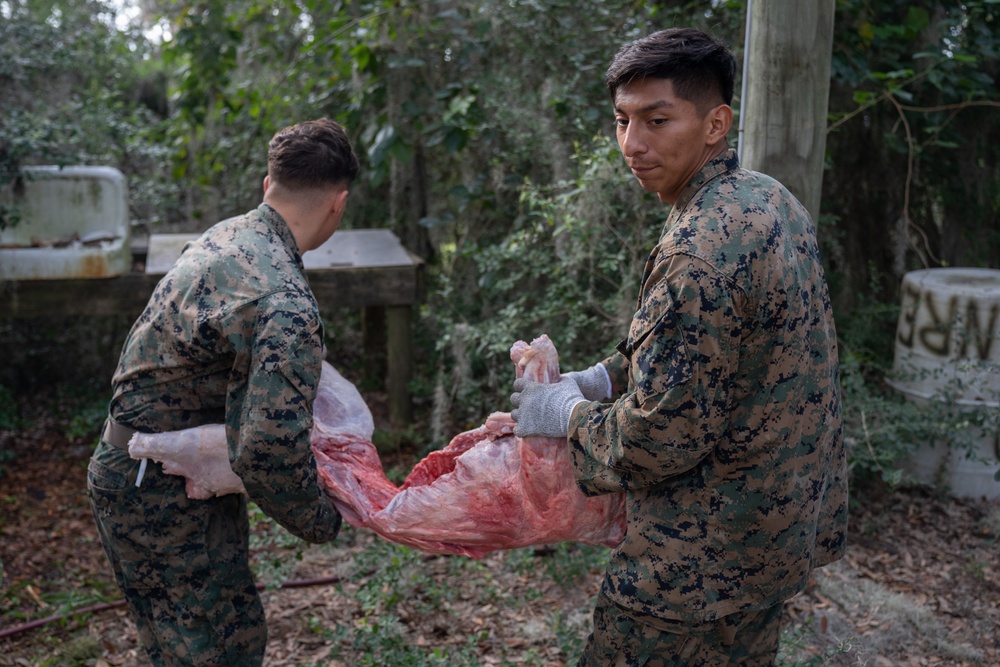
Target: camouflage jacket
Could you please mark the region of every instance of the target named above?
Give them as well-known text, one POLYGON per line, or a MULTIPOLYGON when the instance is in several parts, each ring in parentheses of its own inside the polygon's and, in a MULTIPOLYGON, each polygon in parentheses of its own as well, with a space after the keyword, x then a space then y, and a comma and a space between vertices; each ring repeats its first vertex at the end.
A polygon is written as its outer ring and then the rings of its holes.
POLYGON ((241 477, 249 496, 263 511, 299 537, 317 543, 336 537, 341 517, 318 484, 315 460, 311 452, 312 406, 317 390, 322 364, 322 330, 317 304, 309 287, 295 239, 284 220, 269 205, 261 204, 255 211, 219 223, 186 247, 177 262, 158 284, 148 304, 128 335, 114 378, 110 414, 116 421, 144 432, 175 430, 211 423, 225 423, 232 469, 241 477))
POLYGON ((575 473, 585 494, 626 491, 628 517, 627 536, 610 558, 604 587, 612 600, 638 617, 704 622, 739 611, 763 608, 787 599, 803 588, 811 568, 839 558, 845 549, 847 514, 847 473, 843 434, 836 335, 813 223, 804 207, 781 185, 767 176, 740 168, 735 152, 729 151, 704 166, 681 193, 646 264, 638 305, 625 340, 605 363, 619 397, 615 403, 582 403, 574 409, 568 434, 575 473))

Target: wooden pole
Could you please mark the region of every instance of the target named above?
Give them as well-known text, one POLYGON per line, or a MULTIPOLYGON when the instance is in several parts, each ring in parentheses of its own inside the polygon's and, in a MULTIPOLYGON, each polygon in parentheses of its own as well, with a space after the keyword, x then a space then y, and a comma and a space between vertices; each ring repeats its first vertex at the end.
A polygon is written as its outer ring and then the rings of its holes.
POLYGON ((745 128, 739 146, 744 167, 768 174, 783 183, 806 207, 815 221, 820 211, 831 66, 835 0, 758 0, 749 6, 745 98, 741 102, 741 126, 745 128))
POLYGON ((387 306, 386 310, 388 346, 387 358, 390 423, 394 428, 406 428, 412 421, 412 405, 408 386, 411 375, 412 359, 411 307, 407 306, 387 306))

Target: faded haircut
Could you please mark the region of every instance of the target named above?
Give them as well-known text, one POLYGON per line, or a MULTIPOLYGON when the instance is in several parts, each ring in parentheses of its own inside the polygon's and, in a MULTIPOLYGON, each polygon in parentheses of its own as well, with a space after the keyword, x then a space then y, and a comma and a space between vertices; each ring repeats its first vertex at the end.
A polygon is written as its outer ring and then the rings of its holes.
POLYGON ((605 75, 606 83, 613 101, 619 87, 647 78, 667 79, 671 81, 678 96, 694 104, 702 114, 721 103, 731 105, 734 92, 736 64, 735 57, 725 45, 703 31, 691 28, 671 28, 654 33, 624 45, 614 57, 605 75))
POLYGON ((285 128, 277 132, 268 144, 268 173, 271 179, 291 192, 339 185, 349 185, 358 175, 359 163, 344 129, 341 125, 327 118, 321 119, 306 121, 285 128))

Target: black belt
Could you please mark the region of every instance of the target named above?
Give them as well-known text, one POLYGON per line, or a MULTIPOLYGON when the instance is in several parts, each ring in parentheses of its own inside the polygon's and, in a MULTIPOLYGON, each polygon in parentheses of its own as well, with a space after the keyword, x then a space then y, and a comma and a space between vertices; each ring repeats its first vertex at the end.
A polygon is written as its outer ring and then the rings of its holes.
POLYGON ((106 442, 117 448, 127 451, 129 442, 131 438, 137 431, 131 428, 118 423, 109 417, 105 423, 101 438, 106 442))

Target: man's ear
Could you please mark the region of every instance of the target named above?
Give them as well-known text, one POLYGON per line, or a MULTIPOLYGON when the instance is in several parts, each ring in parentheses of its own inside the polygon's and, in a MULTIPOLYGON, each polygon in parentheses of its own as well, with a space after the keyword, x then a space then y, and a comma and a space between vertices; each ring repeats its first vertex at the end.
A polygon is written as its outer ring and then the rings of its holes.
POLYGON ((264 179, 263 180, 263 191, 266 195, 269 185, 270 181, 269 175, 265 175, 264 179))
POLYGON ((721 104, 710 110, 706 118, 707 124, 706 144, 713 145, 725 140, 731 128, 733 121, 733 110, 728 104, 721 104))
POLYGON ((331 212, 335 213, 338 212, 343 212, 346 207, 346 201, 350 190, 346 189, 337 191, 334 195, 331 202, 331 212))

